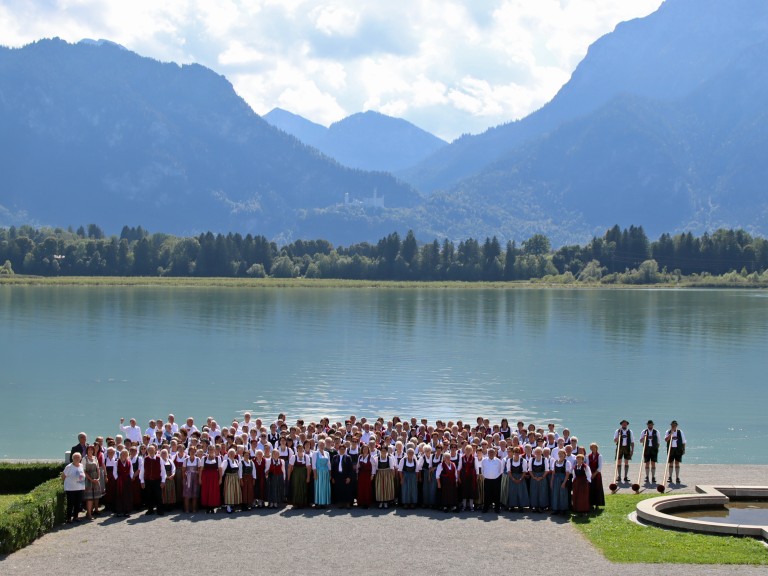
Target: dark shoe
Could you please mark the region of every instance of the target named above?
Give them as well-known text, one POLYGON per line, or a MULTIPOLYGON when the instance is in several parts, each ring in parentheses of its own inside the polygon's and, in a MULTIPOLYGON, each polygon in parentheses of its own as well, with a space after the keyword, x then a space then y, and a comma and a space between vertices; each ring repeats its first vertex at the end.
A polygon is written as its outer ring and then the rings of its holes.
POLYGON ((649 482, 649 478, 647 475, 645 478, 645 483, 648 483, 649 482))
POLYGON ((145 516, 150 516, 154 514, 154 511, 152 510, 148 510, 145 512, 145 516))
POLYGON ((672 482, 672 477, 669 477, 668 482, 668 484, 671 484, 672 482))
POLYGON ((681 484, 681 481, 679 477, 677 479, 676 477, 676 482, 677 484, 681 484))
POLYGON ((629 478, 625 476, 624 478, 624 482, 627 483, 631 480, 629 478))
POLYGON ((652 483, 655 484, 656 484, 656 480, 655 477, 652 477, 652 483))

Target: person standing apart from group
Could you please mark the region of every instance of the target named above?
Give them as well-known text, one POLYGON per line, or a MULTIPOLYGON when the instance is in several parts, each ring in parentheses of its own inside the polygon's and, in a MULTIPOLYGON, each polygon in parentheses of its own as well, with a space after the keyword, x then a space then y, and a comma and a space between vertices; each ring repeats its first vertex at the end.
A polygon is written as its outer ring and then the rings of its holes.
MULTIPOLYGON (((680 485, 680 466, 685 450, 686 442, 684 434, 678 427, 678 422, 672 419, 671 428, 665 433, 665 440, 669 451, 668 456, 670 462, 674 467, 675 471, 676 483, 680 485)), ((672 469, 670 468, 668 483, 672 484, 672 469)))
POLYGON ((80 509, 83 493, 85 489, 86 476, 84 468, 81 462, 83 458, 79 452, 75 452, 71 454, 72 461, 65 468, 61 474, 61 478, 64 483, 64 488, 66 496, 66 507, 65 522, 70 525, 73 522, 79 522, 78 514, 80 509))
POLYGON ((624 463, 624 482, 629 482, 629 464, 634 452, 634 438, 632 432, 628 427, 629 423, 626 419, 620 422, 620 428, 614 433, 614 443, 619 445, 616 465, 617 467, 617 481, 621 476, 621 464, 624 463))

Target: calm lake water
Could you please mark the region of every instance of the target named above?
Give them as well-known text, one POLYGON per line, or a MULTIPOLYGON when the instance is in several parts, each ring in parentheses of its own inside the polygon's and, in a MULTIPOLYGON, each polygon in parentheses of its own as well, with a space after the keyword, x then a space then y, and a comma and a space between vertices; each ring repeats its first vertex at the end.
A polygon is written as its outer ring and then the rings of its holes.
POLYGON ((115 435, 120 416, 137 418, 144 429, 149 419, 175 413, 180 421, 192 414, 199 422, 209 415, 226 424, 246 410, 267 419, 284 410, 290 418, 411 415, 472 420, 478 415, 543 424, 550 421, 569 426, 582 443, 597 441, 608 459, 613 460, 612 433, 624 417, 638 436, 649 417, 664 431, 675 417, 688 438, 687 462, 765 463, 768 452, 766 357, 768 350, 768 293, 761 291, 489 289, 236 289, 0 286, 0 413, 4 432, 0 437, 0 458, 58 457, 75 442, 76 433, 115 435))

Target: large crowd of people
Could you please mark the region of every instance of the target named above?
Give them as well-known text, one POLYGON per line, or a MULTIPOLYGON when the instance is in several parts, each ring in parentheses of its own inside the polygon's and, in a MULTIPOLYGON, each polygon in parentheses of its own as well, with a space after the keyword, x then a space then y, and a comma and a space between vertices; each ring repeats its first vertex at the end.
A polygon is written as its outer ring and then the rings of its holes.
MULTIPOLYGON (((585 514, 606 504, 603 489, 603 457, 596 442, 585 446, 565 427, 558 431, 552 422, 544 428, 518 421, 513 429, 505 418, 497 424, 478 416, 475 424, 438 420, 431 425, 427 419, 368 419, 351 416, 344 422, 332 423, 326 418, 316 422, 289 424, 284 414, 268 424, 248 413, 223 428, 211 417, 200 428, 191 417, 179 426, 172 414, 165 420, 151 420, 143 432, 134 419, 120 420, 119 435, 98 438, 90 445, 84 432, 78 435, 78 444, 71 449, 71 461, 62 474, 67 496, 67 522, 79 521, 78 512, 83 509, 89 519, 103 510, 125 518, 136 511, 160 515, 173 508, 182 508, 186 513, 249 510, 256 508, 304 507, 427 508, 446 512, 503 511, 561 514, 585 514)), ((620 483, 623 462, 624 482, 629 482, 629 462, 634 454, 635 439, 625 419, 615 433, 617 465, 607 472, 620 483)), ((654 472, 660 438, 650 421, 640 437, 647 474, 654 472)), ((677 481, 685 440, 675 421, 664 438, 675 454, 677 481)))

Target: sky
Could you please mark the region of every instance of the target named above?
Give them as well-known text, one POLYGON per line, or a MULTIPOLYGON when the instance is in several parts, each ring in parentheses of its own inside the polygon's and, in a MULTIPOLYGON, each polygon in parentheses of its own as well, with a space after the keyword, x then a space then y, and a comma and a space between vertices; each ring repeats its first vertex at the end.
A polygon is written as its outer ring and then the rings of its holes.
POLYGON ((260 115, 278 106, 326 126, 356 112, 372 110, 407 120, 449 141, 464 133, 479 133, 489 127, 520 118, 544 105, 568 79, 590 44, 623 21, 644 16, 658 9, 661 0, 389 0, 382 1, 348 0, 0 0, 0 45, 19 47, 42 38, 59 37, 73 43, 85 38, 112 40, 142 55, 165 61, 202 64, 227 77, 239 95, 260 115))

